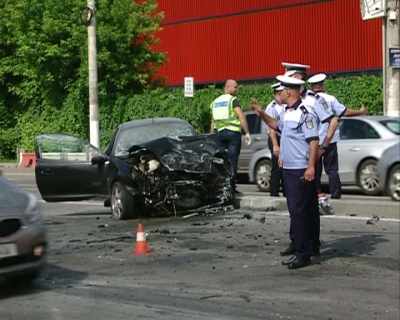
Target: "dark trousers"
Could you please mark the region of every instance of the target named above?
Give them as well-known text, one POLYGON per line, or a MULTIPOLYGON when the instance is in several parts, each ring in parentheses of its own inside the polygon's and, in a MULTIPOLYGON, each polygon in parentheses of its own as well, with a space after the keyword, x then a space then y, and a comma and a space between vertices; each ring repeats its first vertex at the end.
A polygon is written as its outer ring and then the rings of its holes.
POLYGON ((240 154, 241 146, 241 132, 236 132, 229 130, 224 129, 218 132, 218 135, 221 147, 227 149, 228 151, 232 167, 233 174, 232 179, 232 187, 235 191, 236 187, 237 170, 238 164, 238 159, 240 154))
MULTIPOLYGON (((281 187, 281 180, 282 182, 282 189, 284 196, 285 194, 284 185, 283 180, 282 169, 279 167, 278 162, 279 159, 273 155, 273 146, 271 138, 269 136, 268 141, 268 146, 271 153, 272 166, 271 170, 270 179, 270 194, 271 196, 275 196, 279 195, 280 185, 281 187)), ((280 138, 281 137, 277 136, 278 145, 280 146, 280 138)))
POLYGON ((287 169, 283 169, 283 179, 285 186, 287 203, 290 215, 290 232, 291 246, 295 247, 297 257, 306 259, 310 258, 310 253, 314 246, 319 246, 320 221, 317 190, 315 181, 308 182, 310 181, 303 182, 300 178, 304 176, 305 169, 293 170, 287 169))
POLYGON ((336 198, 340 198, 342 194, 341 183, 340 178, 338 173, 339 167, 338 161, 337 144, 332 142, 327 148, 317 163, 316 169, 316 173, 317 185, 318 190, 321 190, 321 180, 323 167, 329 179, 329 185, 331 197, 336 198))

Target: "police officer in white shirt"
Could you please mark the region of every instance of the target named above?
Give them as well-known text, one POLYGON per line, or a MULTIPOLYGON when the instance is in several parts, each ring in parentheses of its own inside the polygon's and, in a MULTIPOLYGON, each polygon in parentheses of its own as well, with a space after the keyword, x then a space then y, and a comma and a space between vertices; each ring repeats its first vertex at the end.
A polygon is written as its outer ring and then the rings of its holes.
MULTIPOLYGON (((332 199, 340 199, 342 194, 341 182, 338 171, 339 167, 337 148, 337 143, 340 139, 340 135, 339 128, 337 128, 333 138, 328 146, 325 146, 320 149, 319 158, 317 163, 316 178, 318 190, 321 190, 321 182, 322 170, 324 169, 329 179, 329 186, 332 199)), ((311 85, 313 92, 324 98, 329 108, 339 119, 343 116, 351 117, 365 115, 367 110, 363 105, 360 110, 349 109, 339 102, 337 98, 332 95, 325 93, 325 88, 324 83, 326 78, 326 74, 320 73, 309 78, 308 81, 311 85)), ((328 130, 327 124, 322 124, 319 129, 320 143, 322 145, 328 130)))
POLYGON ((251 108, 267 123, 270 128, 281 132, 281 144, 280 153, 283 164, 283 176, 287 197, 286 196, 291 222, 290 232, 292 257, 281 263, 291 269, 303 268, 311 263, 310 229, 315 216, 319 216, 318 199, 315 181, 315 163, 317 159, 319 141, 317 119, 313 109, 304 104, 300 96, 300 88, 305 82, 298 79, 282 76, 276 76, 284 88, 281 94, 282 101, 287 105, 276 120, 262 111, 257 101, 253 98, 251 108))
MULTIPOLYGON (((271 170, 270 181, 270 196, 279 197, 279 190, 282 182, 282 188, 283 194, 285 197, 285 193, 284 186, 282 176, 282 170, 278 164, 280 148, 280 140, 281 134, 275 130, 271 128, 267 127, 267 133, 269 134, 268 141, 268 146, 271 153, 272 166, 271 170)), ((274 98, 267 107, 265 111, 266 114, 275 119, 277 119, 280 114, 282 110, 286 105, 281 101, 280 94, 284 87, 280 83, 276 83, 271 86, 274 90, 274 98)))

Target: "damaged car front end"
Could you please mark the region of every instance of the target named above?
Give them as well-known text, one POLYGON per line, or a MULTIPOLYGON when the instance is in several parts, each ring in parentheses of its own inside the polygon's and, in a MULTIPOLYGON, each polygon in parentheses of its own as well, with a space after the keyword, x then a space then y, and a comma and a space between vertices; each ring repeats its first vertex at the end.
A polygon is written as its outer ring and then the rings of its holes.
POLYGON ((133 183, 133 188, 129 188, 132 195, 141 197, 146 205, 164 212, 187 213, 204 210, 212 207, 229 203, 233 197, 231 185, 232 170, 227 150, 220 148, 219 142, 216 135, 203 134, 191 136, 173 137, 165 137, 131 147, 126 161, 130 164, 130 173, 133 183))

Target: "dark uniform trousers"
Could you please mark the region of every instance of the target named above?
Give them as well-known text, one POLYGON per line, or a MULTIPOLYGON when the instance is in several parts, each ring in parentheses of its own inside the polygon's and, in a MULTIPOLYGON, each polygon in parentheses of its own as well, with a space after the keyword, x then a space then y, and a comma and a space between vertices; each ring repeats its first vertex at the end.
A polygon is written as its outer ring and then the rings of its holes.
POLYGON ((218 132, 218 136, 220 143, 220 147, 227 149, 230 159, 233 173, 232 178, 232 186, 233 190, 236 190, 236 185, 237 171, 238 161, 241 149, 241 133, 225 129, 218 132))
POLYGON ((321 192, 321 182, 322 170, 324 169, 329 179, 329 185, 331 197, 336 198, 340 198, 342 193, 341 184, 340 178, 338 172, 339 166, 338 162, 337 143, 331 143, 326 149, 324 153, 317 163, 316 169, 317 189, 321 192))
POLYGON ((287 203, 290 214, 290 235, 291 243, 290 245, 295 247, 297 257, 306 259, 310 258, 311 252, 319 247, 320 243, 319 239, 320 235, 320 222, 318 198, 316 185, 316 181, 302 181, 301 178, 304 177, 305 169, 283 169, 283 179, 285 187, 287 203))
MULTIPOLYGON (((285 190, 283 180, 282 169, 279 167, 278 162, 279 159, 273 155, 273 144, 271 139, 269 136, 268 141, 268 146, 271 153, 272 164, 270 180, 270 195, 273 196, 279 195, 279 191, 281 184, 281 180, 282 182, 282 190, 284 197, 285 195, 285 190)), ((278 134, 277 137, 278 144, 280 147, 280 137, 278 134)))

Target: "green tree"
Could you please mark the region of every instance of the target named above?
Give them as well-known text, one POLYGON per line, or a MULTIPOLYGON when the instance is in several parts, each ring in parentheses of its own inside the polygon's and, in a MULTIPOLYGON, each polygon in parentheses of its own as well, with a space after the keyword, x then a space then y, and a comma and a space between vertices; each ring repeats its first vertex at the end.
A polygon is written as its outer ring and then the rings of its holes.
MULTIPOLYGON (((22 137, 24 148, 33 149, 33 135, 44 130, 61 131, 77 134, 83 137, 88 137, 88 83, 87 26, 82 23, 81 11, 86 1, 22 0, 0 0, 0 115, 7 114, 7 120, 1 119, 0 126, 1 130, 21 130, 20 134, 13 136, 14 145, 19 143, 18 137, 22 137)), ((130 0, 103 0, 96 3, 99 96, 100 112, 106 115, 113 113, 112 107, 119 97, 139 92, 153 82, 153 75, 165 60, 165 53, 153 51, 153 46, 158 42, 154 35, 159 29, 159 23, 163 17, 163 13, 156 13, 157 0, 136 1, 130 0)), ((0 156, 6 156, 5 152, 0 144, 0 156)))

